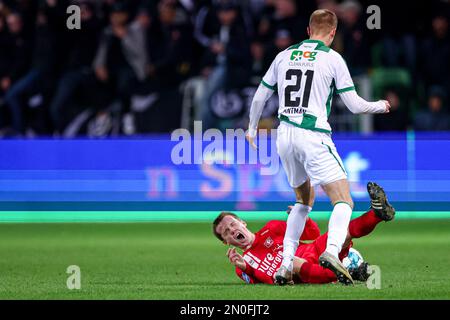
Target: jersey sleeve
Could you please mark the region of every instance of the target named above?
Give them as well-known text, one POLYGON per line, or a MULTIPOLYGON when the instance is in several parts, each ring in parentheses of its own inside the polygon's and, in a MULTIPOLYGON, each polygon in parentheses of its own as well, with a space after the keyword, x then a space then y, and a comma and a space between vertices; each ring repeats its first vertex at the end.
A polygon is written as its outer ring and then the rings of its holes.
POLYGON ((284 235, 286 231, 287 225, 286 221, 276 220, 271 220, 266 224, 266 228, 270 229, 274 234, 285 237, 284 236, 284 235))
POLYGON ((242 271, 240 268, 236 267, 235 271, 238 277, 248 284, 254 284, 259 282, 251 276, 249 271, 251 271, 252 270, 247 270, 248 268, 248 264, 247 267, 245 271, 242 271))
POLYGON ((253 269, 248 264, 245 271, 243 271, 236 267, 236 274, 244 281, 249 284, 256 284, 260 283, 267 284, 273 284, 273 278, 265 273, 264 271, 253 269))
POLYGON ((256 137, 258 124, 259 121, 266 102, 270 97, 274 91, 261 83, 258 88, 252 100, 251 106, 249 114, 249 123, 248 134, 252 137, 256 137))
POLYGON ((277 82, 277 71, 276 64, 277 58, 275 58, 266 73, 263 77, 261 81, 261 84, 268 88, 272 90, 276 90, 277 82))
POLYGON ((334 70, 334 77, 336 88, 336 93, 340 94, 341 93, 353 90, 355 90, 355 87, 349 71, 344 59, 338 54, 336 54, 336 58, 333 64, 334 70))
POLYGON ((301 236, 300 240, 313 240, 317 239, 320 235, 320 229, 319 227, 315 221, 308 217, 305 224, 304 230, 301 236))

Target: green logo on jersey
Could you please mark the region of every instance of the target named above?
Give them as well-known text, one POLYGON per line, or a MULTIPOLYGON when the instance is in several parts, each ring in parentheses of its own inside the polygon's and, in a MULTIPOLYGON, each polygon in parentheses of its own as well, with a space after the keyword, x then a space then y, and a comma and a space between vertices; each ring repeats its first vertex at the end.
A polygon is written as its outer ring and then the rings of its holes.
POLYGON ((308 60, 309 61, 314 61, 316 56, 317 52, 313 51, 307 51, 297 50, 293 50, 293 51, 290 58, 291 61, 301 61, 302 58, 304 58, 308 60))

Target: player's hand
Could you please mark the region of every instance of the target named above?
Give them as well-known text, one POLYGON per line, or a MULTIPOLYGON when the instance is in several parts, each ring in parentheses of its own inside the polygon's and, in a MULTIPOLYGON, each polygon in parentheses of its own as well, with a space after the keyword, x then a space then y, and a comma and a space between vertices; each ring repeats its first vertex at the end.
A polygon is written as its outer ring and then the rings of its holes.
POLYGON ((247 131, 246 135, 246 139, 254 150, 257 150, 258 148, 255 142, 255 139, 256 137, 251 136, 247 131))
POLYGON ((389 113, 390 111, 391 106, 390 105, 389 101, 385 100, 380 100, 385 103, 385 106, 386 108, 384 113, 389 113))
POLYGON ((229 248, 227 252, 227 255, 231 263, 237 267, 244 271, 246 268, 245 262, 243 258, 236 250, 236 248, 229 248))

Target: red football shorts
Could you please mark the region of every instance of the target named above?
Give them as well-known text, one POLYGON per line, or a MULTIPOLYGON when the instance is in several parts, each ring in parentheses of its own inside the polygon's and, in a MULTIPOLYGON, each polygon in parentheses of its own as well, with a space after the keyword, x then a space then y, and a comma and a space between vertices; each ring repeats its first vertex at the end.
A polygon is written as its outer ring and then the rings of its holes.
MULTIPOLYGON (((328 232, 319 237, 311 243, 307 244, 300 244, 296 251, 295 256, 302 258, 308 261, 308 262, 318 264, 320 255, 325 251, 327 244, 327 240, 328 232)), ((339 257, 341 260, 347 256, 349 250, 353 244, 351 240, 348 247, 341 250, 339 257)))

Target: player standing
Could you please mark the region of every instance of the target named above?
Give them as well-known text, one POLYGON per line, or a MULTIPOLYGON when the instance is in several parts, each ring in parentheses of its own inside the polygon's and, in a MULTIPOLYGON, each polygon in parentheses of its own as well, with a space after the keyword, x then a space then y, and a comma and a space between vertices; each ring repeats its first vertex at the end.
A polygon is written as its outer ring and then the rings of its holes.
POLYGON ((368 102, 358 96, 347 66, 340 54, 329 48, 335 36, 337 25, 337 16, 330 10, 317 10, 312 13, 307 31, 310 38, 279 53, 269 68, 256 92, 251 105, 249 127, 246 137, 252 147, 256 148, 254 141, 257 131, 257 125, 265 103, 272 94, 274 90, 278 90, 279 100, 279 113, 280 124, 277 131, 277 150, 288 178, 289 183, 295 192, 297 202, 287 220, 287 228, 283 243, 283 262, 276 275, 276 282, 282 285, 291 281, 294 254, 298 246, 298 240, 304 229, 306 218, 312 208, 314 197, 313 186, 320 185, 326 193, 334 207, 328 225, 328 239, 326 249, 319 259, 321 265, 330 269, 337 274, 343 274, 352 283, 352 278, 343 265, 338 256, 344 242, 353 208, 353 204, 345 170, 331 138, 331 129, 328 120, 334 90, 338 94, 352 113, 388 113, 390 106, 387 101, 368 102))

